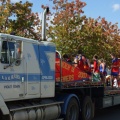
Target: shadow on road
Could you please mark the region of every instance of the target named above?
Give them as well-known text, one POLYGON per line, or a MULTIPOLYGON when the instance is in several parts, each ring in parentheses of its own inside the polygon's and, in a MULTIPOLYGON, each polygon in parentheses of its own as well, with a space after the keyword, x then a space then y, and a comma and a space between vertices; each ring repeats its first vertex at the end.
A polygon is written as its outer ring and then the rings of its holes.
POLYGON ((116 106, 103 109, 99 110, 97 110, 95 114, 95 118, 92 120, 120 120, 120 105, 118 106, 116 106))

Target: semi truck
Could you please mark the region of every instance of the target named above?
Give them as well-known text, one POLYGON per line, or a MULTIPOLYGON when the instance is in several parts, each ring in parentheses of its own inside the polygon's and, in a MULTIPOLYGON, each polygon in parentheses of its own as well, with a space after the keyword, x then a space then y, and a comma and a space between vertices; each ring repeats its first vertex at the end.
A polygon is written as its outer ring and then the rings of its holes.
POLYGON ((105 86, 105 83, 101 81, 94 82, 91 77, 92 76, 81 70, 72 64, 65 61, 61 58, 61 53, 56 50, 55 44, 49 41, 45 41, 45 25, 46 15, 48 11, 48 8, 46 8, 43 13, 42 34, 42 40, 40 41, 22 37, 18 36, 0 33, 0 120, 61 120, 91 120, 94 118, 95 110, 112 106, 120 104, 120 89, 112 89, 109 85, 109 87, 105 86))

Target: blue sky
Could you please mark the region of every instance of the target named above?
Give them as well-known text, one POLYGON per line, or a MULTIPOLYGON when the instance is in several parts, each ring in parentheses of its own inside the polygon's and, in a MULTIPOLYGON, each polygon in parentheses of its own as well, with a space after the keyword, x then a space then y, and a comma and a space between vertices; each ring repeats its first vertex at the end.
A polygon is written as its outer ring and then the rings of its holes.
MULTIPOLYGON (((120 0, 81 0, 85 2, 86 2, 87 5, 85 6, 83 10, 84 10, 84 13, 87 17, 98 18, 98 16, 100 16, 106 18, 107 21, 114 23, 118 22, 119 29, 120 27, 120 0)), ((52 6, 52 2, 51 2, 48 0, 28 0, 29 1, 33 3, 33 9, 31 9, 35 12, 39 12, 39 13, 43 11, 41 8, 42 3, 43 4, 51 7, 52 6)), ((10 1, 15 2, 20 1, 20 0, 12 0, 10 1)), ((24 3, 26 0, 22 0, 24 3)))
POLYGON ((97 18, 98 16, 105 17, 107 21, 114 23, 118 22, 119 27, 120 29, 120 0, 84 0, 87 4, 85 8, 83 9, 85 13, 85 15, 87 15, 89 17, 97 18))

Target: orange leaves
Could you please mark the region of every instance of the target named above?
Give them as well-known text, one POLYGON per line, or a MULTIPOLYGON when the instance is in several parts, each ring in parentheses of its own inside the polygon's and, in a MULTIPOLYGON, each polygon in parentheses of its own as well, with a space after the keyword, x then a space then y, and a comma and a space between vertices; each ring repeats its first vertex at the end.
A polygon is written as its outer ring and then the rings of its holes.
POLYGON ((53 8, 54 12, 54 16, 52 21, 53 27, 52 25, 48 31, 49 35, 56 44, 59 49, 64 50, 64 52, 67 51, 75 49, 76 44, 79 43, 80 36, 79 32, 81 28, 82 21, 86 18, 85 16, 80 18, 80 14, 83 13, 82 9, 85 5, 85 3, 84 3, 79 0, 70 0, 72 1, 66 0, 52 0, 54 4, 53 8), (66 49, 68 50, 65 50, 66 49))
POLYGON ((3 11, 5 14, 9 12, 7 9, 3 9, 5 10, 3 11))
POLYGON ((110 52, 117 51, 120 49, 119 45, 120 39, 119 41, 120 35, 120 31, 117 26, 117 24, 113 24, 110 22, 108 22, 105 18, 101 18, 99 15, 97 19, 91 18, 87 18, 86 16, 82 16, 83 11, 84 13, 83 9, 86 5, 86 3, 81 1, 82 0, 52 0, 54 3, 54 12, 52 15, 53 17, 51 25, 48 30, 49 36, 55 42, 57 46, 58 50, 63 51, 69 53, 73 52, 74 53, 79 49, 83 50, 83 51, 90 59, 95 54, 102 55, 100 56, 106 59, 106 60, 110 57, 106 55, 110 52), (76 51, 72 51, 75 50, 77 50, 76 51))
POLYGON ((38 13, 32 13, 31 9, 32 5, 33 4, 27 1, 25 3, 19 2, 14 3, 10 3, 10 0, 6 0, 5 2, 4 0, 4 4, 1 4, 0 7, 0 32, 6 33, 10 33, 14 31, 16 34, 17 35, 26 37, 36 39, 41 39, 39 38, 38 37, 37 32, 35 30, 35 26, 37 31, 38 27, 40 27, 40 22, 39 18, 38 13))
POLYGON ((103 23, 101 24, 106 24, 107 22, 106 23, 105 18, 102 18, 101 22, 103 23))
POLYGON ((69 21, 69 19, 71 19, 75 18, 76 15, 80 15, 80 13, 84 13, 83 12, 82 8, 87 4, 83 2, 82 2, 79 0, 74 1, 64 0, 53 0, 54 5, 53 9, 55 10, 55 14, 53 15, 55 15, 54 22, 52 23, 57 24, 58 24, 62 22, 64 23, 65 21, 65 23, 69 21))

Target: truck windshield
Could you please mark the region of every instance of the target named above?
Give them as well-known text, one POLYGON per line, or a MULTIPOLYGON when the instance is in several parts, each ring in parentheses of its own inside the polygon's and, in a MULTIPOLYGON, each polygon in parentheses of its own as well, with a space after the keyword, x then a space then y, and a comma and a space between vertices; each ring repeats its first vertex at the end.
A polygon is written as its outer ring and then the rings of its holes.
POLYGON ((15 43, 13 42, 5 41, 4 40, 2 44, 1 57, 1 63, 9 64, 13 62, 15 59, 15 43))

